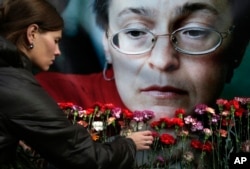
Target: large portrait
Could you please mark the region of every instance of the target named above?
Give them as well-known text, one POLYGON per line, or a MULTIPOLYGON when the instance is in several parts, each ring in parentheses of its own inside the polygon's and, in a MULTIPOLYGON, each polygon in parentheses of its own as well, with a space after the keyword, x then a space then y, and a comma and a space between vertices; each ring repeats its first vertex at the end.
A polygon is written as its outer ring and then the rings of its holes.
MULTIPOLYGON (((175 126, 175 130, 170 130, 158 137, 161 143, 154 142, 153 152, 146 154, 138 153, 137 162, 137 168, 168 167, 181 167, 221 168, 229 166, 229 154, 234 151, 243 152, 241 148, 249 138, 249 120, 245 119, 248 115, 239 115, 239 110, 242 114, 249 112, 249 108, 245 107, 249 104, 250 90, 249 67, 250 61, 249 28, 245 23, 250 22, 249 9, 249 2, 231 1, 226 0, 218 1, 170 1, 158 0, 136 1, 132 0, 120 1, 98 1, 92 2, 79 0, 69 1, 62 12, 65 22, 64 36, 62 42, 62 55, 50 71, 86 75, 93 80, 82 79, 75 82, 71 79, 71 83, 91 83, 85 90, 95 90, 86 92, 80 96, 78 89, 75 97, 82 97, 73 100, 88 107, 94 102, 111 103, 134 112, 134 118, 130 124, 130 129, 125 128, 121 133, 127 133, 133 130, 142 130, 150 127, 158 132, 161 127, 166 128, 175 126), (201 150, 201 155, 194 154, 190 151, 185 150, 187 143, 180 142, 187 137, 196 139, 190 141, 191 146, 201 150), (201 115, 205 112, 210 114, 204 118, 209 124, 190 117, 195 112, 201 115), (146 120, 138 116, 145 110, 154 112, 154 116, 146 120), (224 114, 233 111, 228 107, 235 102, 239 105, 234 108, 236 118, 224 114), (217 124, 213 125, 211 120, 218 120, 217 124), (211 163, 206 164, 206 159, 212 159, 211 163), (190 124, 194 125, 188 129, 184 127, 190 124), (221 109, 212 109, 217 104, 221 109), (166 148, 165 152, 155 148, 166 148), (144 121, 152 121, 145 126, 144 121), (231 141, 231 136, 235 138, 236 142, 231 141), (103 78, 107 82, 102 82, 99 78, 103 78), (182 120, 176 119, 176 113, 182 120), (215 146, 215 144, 226 145, 226 146, 215 146), (192 130, 194 135, 187 133, 192 130), (231 124, 236 127, 231 130, 231 124), (225 122, 226 115, 229 121, 225 122), (199 135, 198 129, 202 131, 199 135), (181 116, 185 113, 185 118, 181 116)), ((58 101, 66 101, 63 94, 50 91, 58 101)), ((101 127, 103 123, 94 122, 94 128, 101 127)), ((50 86, 45 82, 44 86, 51 90, 50 86)))
MULTIPOLYGON (((100 28, 96 23, 95 14, 91 6, 93 2, 82 1, 78 0, 74 1, 68 1, 66 0, 60 3, 54 0, 53 3, 58 9, 61 13, 65 21, 65 26, 63 38, 61 44, 61 48, 62 52, 61 57, 57 59, 55 65, 51 69, 51 71, 55 71, 69 73, 86 74, 98 72, 102 70, 105 64, 105 56, 101 37, 103 32, 100 28)), ((248 89, 250 82, 248 77, 250 57, 249 54, 250 50, 248 45, 245 51, 243 58, 239 67, 234 70, 234 74, 230 82, 226 83, 225 87, 221 94, 222 97, 227 98, 232 98, 236 96, 241 96, 246 97, 250 95, 250 91, 248 89)))

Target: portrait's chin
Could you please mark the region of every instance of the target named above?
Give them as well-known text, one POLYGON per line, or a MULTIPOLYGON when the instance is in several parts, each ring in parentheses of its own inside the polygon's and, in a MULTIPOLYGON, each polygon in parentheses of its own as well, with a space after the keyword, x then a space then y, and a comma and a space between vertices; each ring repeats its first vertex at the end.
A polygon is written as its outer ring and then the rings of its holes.
POLYGON ((179 107, 166 106, 160 105, 154 105, 153 107, 152 105, 150 110, 153 111, 155 116, 153 120, 159 120, 160 118, 164 118, 166 117, 171 118, 175 116, 175 112, 178 108, 179 110, 179 107))

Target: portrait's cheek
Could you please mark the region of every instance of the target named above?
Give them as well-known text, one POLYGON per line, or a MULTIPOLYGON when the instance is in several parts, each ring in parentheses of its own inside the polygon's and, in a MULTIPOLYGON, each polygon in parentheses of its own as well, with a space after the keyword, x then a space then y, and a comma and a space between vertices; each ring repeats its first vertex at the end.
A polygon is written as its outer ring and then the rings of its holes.
POLYGON ((196 95, 195 97, 193 96, 195 99, 193 103, 198 104, 202 103, 207 104, 213 103, 215 99, 219 96, 223 88, 225 83, 228 70, 228 68, 227 64, 223 63, 219 64, 218 62, 214 62, 212 58, 214 57, 211 57, 211 59, 207 59, 201 62, 203 64, 198 64, 193 66, 193 69, 188 72, 190 72, 189 77, 195 87, 194 95, 196 95))
POLYGON ((116 85, 120 96, 125 105, 130 109, 131 109, 131 102, 133 102, 137 105, 139 101, 138 98, 138 89, 140 82, 138 82, 141 78, 139 74, 141 65, 136 59, 132 59, 121 55, 117 56, 116 54, 116 57, 112 59, 113 61, 113 65, 115 80, 116 85))

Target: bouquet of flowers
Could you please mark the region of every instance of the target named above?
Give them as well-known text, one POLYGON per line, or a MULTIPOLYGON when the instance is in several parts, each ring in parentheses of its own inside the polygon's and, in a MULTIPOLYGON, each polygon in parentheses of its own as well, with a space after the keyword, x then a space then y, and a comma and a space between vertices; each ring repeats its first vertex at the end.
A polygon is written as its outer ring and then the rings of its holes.
POLYGON ((111 103, 106 104, 96 103, 91 107, 86 109, 72 103, 57 103, 65 113, 68 118, 73 124, 77 123, 84 126, 90 133, 94 141, 102 142, 108 142, 118 135, 126 136, 133 132, 141 130, 150 129, 154 137, 154 141, 152 145, 151 150, 143 151, 135 164, 135 168, 188 168, 200 168, 225 169, 229 168, 230 157, 233 153, 246 152, 250 153, 250 98, 242 98, 236 97, 232 100, 218 99, 214 108, 210 107, 204 104, 196 105, 193 114, 187 116, 184 109, 180 108, 175 111, 175 117, 165 117, 152 122, 154 112, 147 110, 131 112, 128 110, 117 107, 111 103))

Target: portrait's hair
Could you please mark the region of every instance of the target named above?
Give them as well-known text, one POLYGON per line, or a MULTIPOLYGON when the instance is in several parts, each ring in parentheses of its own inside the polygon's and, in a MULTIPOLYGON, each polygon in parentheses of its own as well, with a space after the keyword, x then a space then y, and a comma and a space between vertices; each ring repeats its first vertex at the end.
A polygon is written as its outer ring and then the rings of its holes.
POLYGON ((63 20, 59 13, 57 12, 56 8, 52 5, 46 0, 3 0, 2 4, 0 4, 0 35, 4 37, 11 42, 17 46, 21 45, 26 47, 29 45, 26 36, 26 32, 29 25, 33 24, 37 24, 39 27, 39 31, 42 32, 62 30, 64 25, 63 20))
POLYGON ((238 63, 234 63, 234 67, 237 67, 240 63, 250 39, 250 23, 249 25, 250 19, 250 0, 230 0, 230 1, 232 4, 232 11, 233 23, 235 26, 235 28, 233 34, 233 38, 232 43, 230 48, 233 49, 229 51, 233 57, 238 59, 238 63))
POLYGON ((107 30, 109 26, 108 10, 110 5, 109 5, 111 1, 112 0, 94 0, 93 5, 93 10, 96 16, 96 22, 98 26, 104 30, 107 30))

